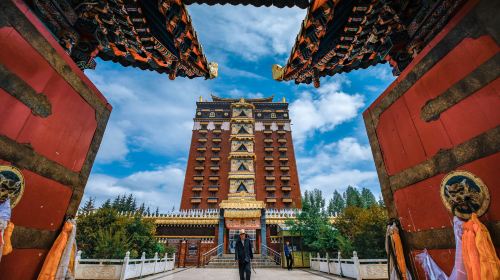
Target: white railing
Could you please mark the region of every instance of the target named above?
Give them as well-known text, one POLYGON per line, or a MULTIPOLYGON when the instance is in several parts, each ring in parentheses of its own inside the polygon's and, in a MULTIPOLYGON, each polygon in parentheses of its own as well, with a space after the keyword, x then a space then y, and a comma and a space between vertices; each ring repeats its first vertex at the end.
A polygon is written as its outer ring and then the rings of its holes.
POLYGON ((204 266, 208 264, 214 257, 222 255, 222 251, 224 250, 219 250, 222 248, 223 244, 219 244, 219 245, 213 248, 206 252, 202 255, 202 265, 204 266))
POLYGON ((82 252, 80 250, 77 254, 75 265, 75 279, 97 279, 122 280, 140 277, 164 272, 169 271, 174 269, 175 259, 175 253, 170 258, 165 254, 164 258, 159 258, 157 252, 153 258, 149 259, 145 259, 145 253, 143 253, 140 259, 130 259, 130 254, 128 251, 124 259, 82 259, 81 256, 82 252))
POLYGON ((342 259, 339 252, 337 258, 330 258, 327 253, 323 259, 319 254, 315 257, 310 256, 310 269, 339 276, 353 278, 358 280, 365 279, 388 279, 387 259, 358 259, 357 252, 353 252, 353 257, 350 259, 342 259))
POLYGON ((279 265, 281 265, 281 254, 273 249, 265 245, 263 245, 263 250, 262 254, 265 255, 267 254, 270 258, 272 258, 275 263, 279 265))

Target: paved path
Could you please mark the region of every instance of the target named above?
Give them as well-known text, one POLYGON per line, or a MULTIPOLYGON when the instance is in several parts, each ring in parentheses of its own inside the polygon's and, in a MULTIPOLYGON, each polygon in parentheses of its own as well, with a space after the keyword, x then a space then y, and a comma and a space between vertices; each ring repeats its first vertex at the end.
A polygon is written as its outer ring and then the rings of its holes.
MULTIPOLYGON (((218 280, 222 279, 227 280, 238 280, 239 278, 238 272, 236 269, 198 268, 191 268, 189 269, 176 269, 175 271, 162 275, 152 276, 146 279, 149 280, 214 280, 218 280)), ((282 279, 289 280, 325 280, 330 279, 335 280, 339 280, 344 278, 339 278, 329 275, 317 272, 313 273, 307 270, 300 270, 296 269, 290 272, 284 269, 264 268, 266 269, 256 269, 256 273, 252 272, 252 280, 278 280, 282 279)))

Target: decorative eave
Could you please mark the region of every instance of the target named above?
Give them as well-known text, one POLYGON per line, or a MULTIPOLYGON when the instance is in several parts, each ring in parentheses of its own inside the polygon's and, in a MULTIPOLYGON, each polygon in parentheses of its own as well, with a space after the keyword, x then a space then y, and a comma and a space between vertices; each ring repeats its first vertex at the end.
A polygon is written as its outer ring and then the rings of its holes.
POLYGON ((230 122, 233 123, 246 123, 251 124, 255 122, 255 119, 246 117, 234 117, 232 118, 231 118, 230 122))
POLYGON ((218 218, 199 218, 179 217, 172 217, 168 218, 155 218, 153 222, 157 225, 214 225, 218 224, 219 220, 218 218))
POLYGON ((427 43, 435 36, 466 0, 438 0, 434 5, 424 6, 426 1, 409 1, 406 5, 401 5, 401 1, 357 0, 316 0, 311 3, 301 29, 286 65, 282 67, 278 65, 272 65, 273 79, 280 81, 286 81, 293 80, 297 83, 314 83, 315 88, 320 86, 319 78, 367 67, 389 61, 394 68, 393 72, 396 76, 407 66, 423 47, 427 43))
POLYGON ((184 5, 180 0, 140 1, 109 1, 99 0, 88 2, 61 0, 46 0, 44 1, 33 1, 32 7, 37 15, 48 27, 54 36, 80 68, 95 68, 94 58, 98 56, 104 60, 111 60, 126 66, 132 66, 168 74, 171 80, 178 76, 192 78, 196 77, 215 78, 217 74, 217 63, 208 63, 193 27, 190 18, 184 5))
MULTIPOLYGON (((253 98, 245 99, 243 100, 247 103, 254 103, 269 102, 273 102, 274 96, 273 94, 272 96, 260 98, 253 98)), ((214 102, 225 102, 236 103, 241 102, 241 99, 229 98, 225 98, 219 97, 215 95, 211 94, 212 100, 214 102)))
POLYGON ((234 158, 252 159, 254 160, 256 159, 256 155, 254 153, 242 152, 231 152, 228 158, 230 160, 234 158))
POLYGON ((230 141, 234 141, 232 140, 239 141, 243 141, 247 140, 249 141, 253 141, 255 137, 253 134, 234 134, 230 135, 230 141))
POLYGON ((238 195, 233 195, 230 199, 222 201, 218 206, 222 209, 226 209, 225 211, 227 211, 227 209, 232 209, 240 210, 244 209, 251 210, 260 210, 265 208, 265 203, 262 201, 253 200, 249 200, 245 197, 249 195, 246 193, 238 193, 238 195), (238 198, 239 195, 242 198, 238 198))
POLYGON ((246 218, 260 218, 261 214, 261 210, 260 209, 252 210, 231 209, 230 209, 228 209, 224 211, 224 217, 227 218, 235 218, 239 219, 246 218))
POLYGON ((255 176, 253 172, 229 172, 228 179, 233 180, 239 180, 237 179, 244 180, 255 180, 255 176))
POLYGON ((255 109, 255 107, 252 103, 246 102, 244 98, 242 98, 238 101, 233 103, 231 103, 231 108, 248 108, 255 109))
POLYGON ((252 5, 258 7, 264 6, 268 7, 273 6, 280 8, 289 7, 296 7, 304 9, 309 6, 309 0, 235 0, 182 0, 187 5, 196 3, 197 4, 202 4, 215 5, 217 4, 224 5, 228 4, 233 5, 252 5))

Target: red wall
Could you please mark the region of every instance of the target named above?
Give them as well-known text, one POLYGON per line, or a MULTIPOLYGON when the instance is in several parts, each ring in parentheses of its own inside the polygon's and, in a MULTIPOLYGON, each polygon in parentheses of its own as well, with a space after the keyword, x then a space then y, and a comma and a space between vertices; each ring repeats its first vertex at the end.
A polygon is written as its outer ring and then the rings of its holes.
MULTIPOLYGON (((441 150, 450 149, 500 125, 500 79, 496 79, 443 112, 437 120, 426 122, 421 117, 421 110, 428 101, 434 99, 475 70, 482 64, 498 54, 500 49, 493 37, 486 33, 477 37, 469 37, 461 41, 422 76, 399 98, 381 113, 375 128, 377 138, 385 168, 385 173, 390 177, 432 158, 441 150)), ((393 191, 393 198, 398 217, 405 232, 409 233, 453 227, 452 216, 442 203, 440 195, 440 184, 446 174, 439 173, 431 177, 393 191)), ((488 186, 491 198, 489 209, 480 219, 484 223, 498 221, 500 217, 500 179, 498 175, 500 163, 500 152, 457 166, 455 170, 465 170, 474 173, 488 186)), ((414 60, 400 76, 370 107, 365 113, 365 118, 370 114, 401 84, 412 78, 410 74, 426 56, 480 1, 469 1, 436 37, 414 60)), ((449 275, 453 267, 455 249, 429 249, 430 254, 441 268, 449 275)), ((425 279, 419 263, 413 260, 418 279, 425 279)), ((416 249, 410 253, 414 256, 422 251, 416 249)), ((390 182, 381 188, 390 188, 390 182)), ((496 254, 500 253, 498 246, 496 254)))
MULTIPOLYGON (((38 93, 44 93, 51 105, 52 114, 45 118, 33 115, 28 107, 0 88, 0 135, 22 144, 27 144, 40 156, 57 163, 76 173, 80 173, 85 162, 97 127, 96 110, 89 104, 80 95, 23 36, 15 27, 5 26, 0 28, 0 63, 9 71, 23 80, 38 93)), ((73 194, 72 187, 65 185, 25 169, 21 169, 25 179, 24 195, 18 205, 13 209, 12 220, 16 227, 22 227, 40 231, 58 232, 63 222, 73 194)), ((15 248, 12 254, 3 257, 0 266, 0 279, 36 279, 39 270, 49 247, 47 248, 15 248)), ((93 84, 88 80, 31 12, 18 0, 15 4, 45 39, 44 43, 50 45, 67 64, 66 72, 74 71, 77 76, 95 95, 110 112, 111 108, 93 84)), ((8 162, 0 158, 0 165, 16 165, 16 162, 8 162)))

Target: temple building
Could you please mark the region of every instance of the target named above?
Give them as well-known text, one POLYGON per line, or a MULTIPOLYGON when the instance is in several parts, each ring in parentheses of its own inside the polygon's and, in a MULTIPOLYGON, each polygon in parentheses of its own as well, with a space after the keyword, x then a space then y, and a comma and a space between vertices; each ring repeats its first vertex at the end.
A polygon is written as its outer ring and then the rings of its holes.
MULTIPOLYGON (((500 163, 499 34, 500 1, 486 0, 178 0, 141 1, 117 0, 1 0, 0 5, 0 170, 0 175, 22 188, 12 198, 10 222, 15 225, 11 238, 13 250, 0 261, 0 275, 9 275, 10 279, 36 279, 44 260, 67 219, 75 215, 112 109, 106 98, 84 74, 83 69, 94 69, 97 58, 164 74, 171 79, 178 77, 211 79, 217 77, 217 63, 207 61, 186 8, 190 3, 223 4, 307 8, 307 14, 285 66, 273 65, 273 79, 320 86, 320 78, 388 62, 398 77, 369 107, 363 114, 385 203, 392 222, 398 226, 408 270, 414 279, 425 279, 425 274, 414 256, 426 251, 448 276, 453 269, 456 246, 452 221, 456 217, 466 220, 477 215, 489 230, 496 250, 500 252, 500 215, 498 167, 500 163)), ((263 99, 234 100, 214 97, 210 102, 199 101, 180 212, 156 217, 158 238, 166 243, 179 245, 179 264, 196 263, 208 252, 232 252, 231 236, 236 228, 246 227, 255 241, 257 253, 276 246, 278 226, 301 205, 286 103, 263 99)))
POLYGON ((170 244, 186 241, 186 255, 195 254, 191 259, 187 257, 186 262, 198 260, 197 252, 216 247, 224 253, 234 253, 234 243, 239 229, 245 228, 254 242, 254 251, 260 253, 276 236, 278 224, 283 225, 286 218, 294 215, 294 209, 301 208, 301 195, 293 146, 288 106, 285 99, 273 103, 273 97, 253 99, 229 99, 212 96, 212 101, 203 101, 200 97, 194 117, 194 125, 180 208, 185 213, 157 219, 157 237, 170 244), (274 218, 282 214, 281 219, 266 219, 271 212, 274 218))

